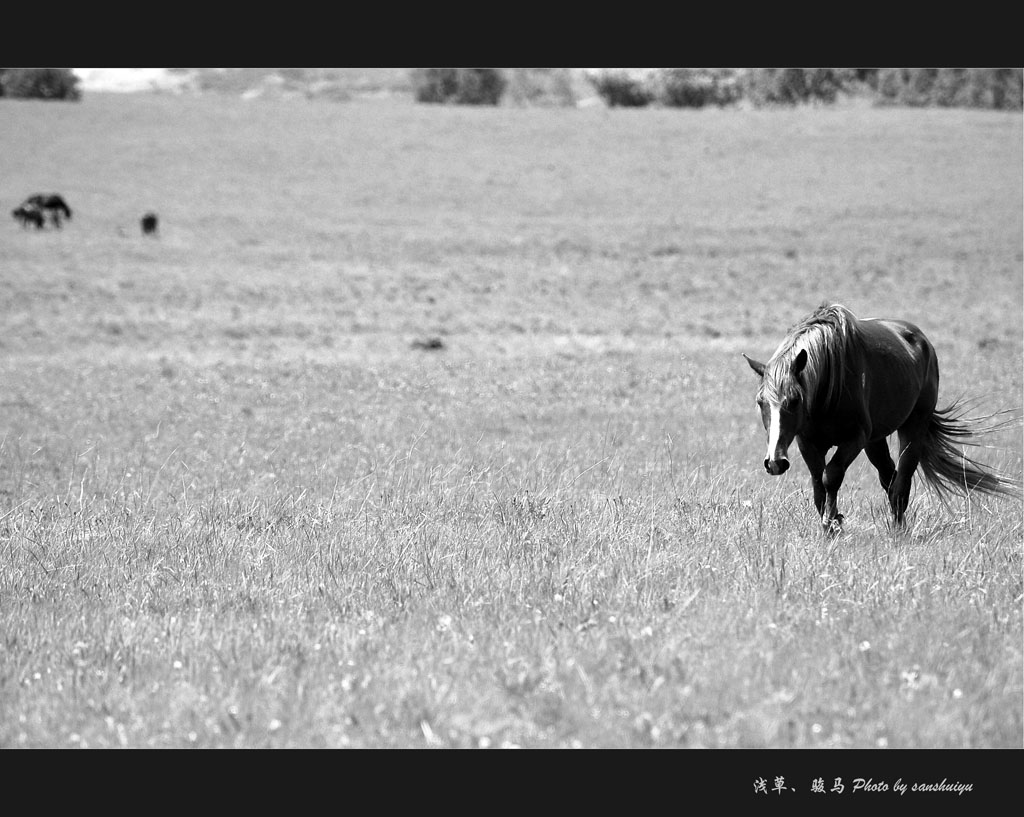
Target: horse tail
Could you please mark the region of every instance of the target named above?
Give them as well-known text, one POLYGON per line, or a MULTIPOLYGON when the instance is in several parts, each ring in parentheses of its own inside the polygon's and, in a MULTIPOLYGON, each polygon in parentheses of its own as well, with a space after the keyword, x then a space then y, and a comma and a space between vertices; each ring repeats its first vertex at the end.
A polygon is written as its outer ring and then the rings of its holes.
POLYGON ((965 495, 976 492, 992 495, 1018 496, 1022 486, 1022 482, 966 456, 962 446, 982 446, 979 437, 1001 430, 1019 426, 1022 422, 1018 416, 990 422, 993 418, 1009 412, 1001 412, 985 417, 967 418, 964 403, 958 400, 943 409, 936 409, 930 418, 922 448, 920 467, 926 479, 941 497, 955 492, 965 495))

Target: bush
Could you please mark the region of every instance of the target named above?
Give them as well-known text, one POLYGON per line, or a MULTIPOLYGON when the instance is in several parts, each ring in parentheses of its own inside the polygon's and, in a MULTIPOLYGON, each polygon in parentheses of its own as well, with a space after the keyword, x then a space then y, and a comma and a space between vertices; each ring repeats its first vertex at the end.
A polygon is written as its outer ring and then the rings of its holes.
POLYGON ((937 69, 916 69, 899 68, 895 69, 882 69, 879 73, 877 91, 879 102, 883 104, 895 104, 907 106, 924 106, 928 105, 937 69))
POLYGON ((51 99, 76 101, 80 99, 81 93, 78 87, 79 79, 70 69, 46 68, 14 68, 0 70, 0 96, 19 98, 51 99))
POLYGON ((611 107, 643 107, 655 100, 656 94, 650 84, 649 75, 623 69, 617 70, 606 70, 587 74, 587 78, 599 96, 611 107))
POLYGON ((999 110, 1024 110, 1024 68, 997 68, 995 69, 979 69, 973 73, 975 81, 984 86, 986 90, 981 96, 988 104, 981 106, 999 110))
POLYGON ((448 103, 472 105, 499 105, 507 83, 507 81, 500 70, 487 68, 428 68, 413 70, 410 75, 416 101, 427 103, 448 103))
POLYGON ((855 71, 843 69, 805 69, 804 74, 806 93, 805 101, 831 103, 835 102, 841 92, 849 91, 858 81, 858 77, 855 71))
POLYGON ((780 105, 794 105, 811 102, 834 103, 840 92, 849 89, 859 78, 855 69, 836 69, 770 68, 750 70, 744 77, 744 96, 757 106, 780 105))
POLYGON ((755 106, 776 105, 793 105, 811 102, 833 103, 842 91, 850 89, 858 80, 856 71, 851 69, 813 69, 791 68, 775 69, 683 68, 665 68, 644 71, 640 69, 623 69, 590 72, 588 79, 609 106, 642 106, 655 102, 666 106, 699 108, 710 105, 727 106, 746 98, 755 106))
POLYGON ((995 68, 973 69, 964 68, 924 69, 880 69, 877 86, 877 101, 882 104, 922 107, 938 106, 945 107, 964 107, 1006 110, 1021 110, 1024 97, 1024 68, 995 68))
POLYGON ((708 105, 727 106, 735 103, 742 97, 742 89, 740 85, 741 71, 734 69, 669 68, 658 71, 654 78, 655 93, 658 101, 667 106, 678 107, 700 108, 708 105))

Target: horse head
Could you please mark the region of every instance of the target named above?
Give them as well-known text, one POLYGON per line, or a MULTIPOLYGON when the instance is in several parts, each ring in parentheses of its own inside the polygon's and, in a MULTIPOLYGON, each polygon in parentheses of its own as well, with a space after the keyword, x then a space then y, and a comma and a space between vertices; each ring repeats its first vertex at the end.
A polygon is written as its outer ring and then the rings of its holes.
POLYGON ((787 363, 782 359, 765 364, 744 356, 750 366, 762 379, 755 399, 761 419, 768 436, 764 468, 769 475, 781 475, 789 469, 788 449, 803 427, 807 416, 807 401, 805 385, 800 376, 807 364, 808 356, 806 349, 802 349, 787 363))

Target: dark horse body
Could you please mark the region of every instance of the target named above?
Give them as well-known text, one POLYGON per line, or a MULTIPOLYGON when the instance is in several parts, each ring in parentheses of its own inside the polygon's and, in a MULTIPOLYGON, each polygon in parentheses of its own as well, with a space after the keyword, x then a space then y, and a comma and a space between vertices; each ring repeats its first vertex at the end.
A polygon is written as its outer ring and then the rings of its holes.
POLYGON ((757 401, 769 438, 764 467, 769 474, 778 475, 788 470, 787 450, 794 439, 811 474, 814 502, 826 531, 837 531, 844 517, 837 511, 837 495, 848 468, 862 450, 876 469, 897 525, 903 525, 914 473, 919 465, 927 481, 942 495, 951 491, 1013 494, 1018 483, 979 464, 957 451, 957 443, 973 444, 970 438, 983 429, 963 419, 959 404, 937 410, 939 374, 935 349, 923 332, 911 322, 889 319, 859 319, 842 305, 824 305, 795 325, 766 364, 745 358, 761 379, 757 401), (897 463, 890 456, 887 437, 898 434, 899 454, 897 463), (835 446, 835 452, 826 465, 826 453, 835 446))
POLYGON ((21 222, 23 228, 27 227, 30 223, 35 225, 36 229, 43 229, 45 224, 45 217, 42 211, 37 208, 22 205, 12 210, 12 216, 17 220, 21 222))
POLYGON ((58 194, 35 194, 30 196, 22 203, 21 208, 32 209, 42 213, 48 213, 54 226, 60 229, 63 217, 71 221, 72 211, 64 199, 58 194))

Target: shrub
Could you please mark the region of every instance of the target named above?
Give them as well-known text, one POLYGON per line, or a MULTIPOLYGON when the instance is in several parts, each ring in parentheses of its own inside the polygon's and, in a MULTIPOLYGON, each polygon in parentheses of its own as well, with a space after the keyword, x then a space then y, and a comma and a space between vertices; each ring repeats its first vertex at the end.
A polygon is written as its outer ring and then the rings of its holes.
POLYGON ((711 68, 667 68, 657 72, 654 78, 655 92, 658 101, 667 106, 699 108, 709 105, 725 106, 733 104, 741 98, 742 92, 740 81, 742 71, 735 69, 711 68))
POLYGON ((853 70, 854 77, 856 81, 873 90, 877 88, 879 69, 875 68, 859 68, 853 70))
POLYGON ((596 71, 587 73, 587 78, 601 98, 611 107, 645 107, 653 101, 657 96, 651 86, 649 75, 626 69, 596 71))
POLYGON ((930 105, 932 86, 938 71, 937 69, 918 69, 899 68, 880 70, 877 91, 880 102, 916 107, 930 105))
POLYGON ((991 104, 986 107, 1002 110, 1019 110, 1024 109, 1024 68, 996 68, 978 72, 979 78, 983 84, 987 78, 989 83, 987 93, 991 104), (985 73, 989 73, 989 77, 984 77, 985 73))
POLYGON ((0 71, 0 97, 50 99, 78 101, 82 94, 78 87, 79 79, 70 69, 48 68, 11 68, 0 71))
POLYGON ((858 79, 857 70, 817 68, 813 69, 795 68, 769 68, 750 70, 744 77, 744 96, 757 106, 778 105, 794 105, 811 102, 833 103, 839 93, 851 87, 858 79))
POLYGON ((833 103, 841 92, 849 90, 856 83, 858 78, 855 71, 840 69, 818 69, 805 69, 804 74, 806 93, 805 101, 833 103))
POLYGON ((1024 97, 1024 68, 969 68, 917 69, 880 69, 877 90, 877 100, 879 104, 914 106, 966 107, 1005 110, 1021 110, 1024 97))
POLYGON ((414 96, 417 102, 428 103, 444 103, 454 96, 456 89, 455 69, 445 69, 428 68, 414 70, 409 74, 413 86, 414 96))
POLYGON ((488 68, 427 68, 413 70, 410 75, 416 101, 427 103, 448 103, 472 105, 498 105, 504 92, 507 81, 500 70, 488 68))
POLYGON ((641 106, 656 102, 665 106, 698 108, 710 105, 729 106, 747 98, 754 106, 774 105, 793 105, 811 102, 833 103, 842 91, 849 90, 859 79, 854 69, 826 69, 780 68, 758 69, 702 68, 666 68, 653 70, 629 69, 594 71, 588 74, 588 79, 609 106, 641 106))

